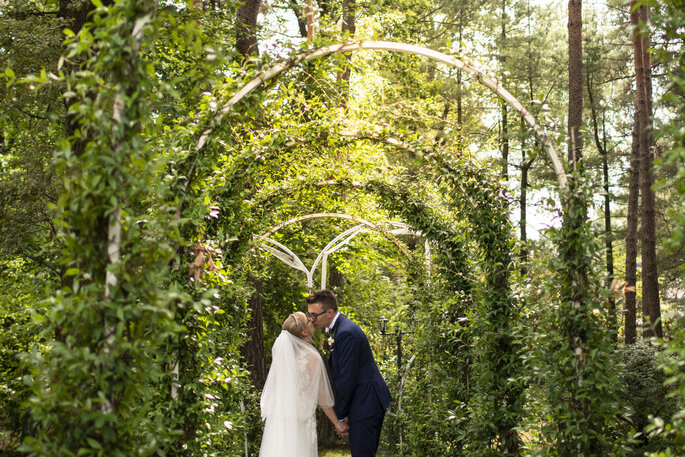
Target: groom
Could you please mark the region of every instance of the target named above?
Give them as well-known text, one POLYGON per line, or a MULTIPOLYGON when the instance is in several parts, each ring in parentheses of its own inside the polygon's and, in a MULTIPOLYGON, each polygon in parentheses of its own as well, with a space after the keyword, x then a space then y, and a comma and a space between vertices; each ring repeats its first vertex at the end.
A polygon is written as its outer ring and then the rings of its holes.
POLYGON ((352 457, 372 457, 376 455, 385 412, 391 400, 388 388, 380 374, 372 354, 368 339, 360 327, 339 312, 335 295, 329 290, 323 289, 310 294, 306 299, 308 306, 308 316, 317 330, 323 328, 333 337, 329 362, 332 382, 336 396, 335 412, 339 420, 348 424, 350 448, 352 457))

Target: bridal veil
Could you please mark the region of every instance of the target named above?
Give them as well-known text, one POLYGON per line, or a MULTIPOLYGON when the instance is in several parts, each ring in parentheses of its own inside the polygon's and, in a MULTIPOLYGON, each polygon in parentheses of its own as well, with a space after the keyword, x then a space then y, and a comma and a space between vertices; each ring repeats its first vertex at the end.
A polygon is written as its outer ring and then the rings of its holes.
POLYGON ((272 349, 272 362, 262 394, 260 403, 262 417, 266 422, 259 457, 317 457, 317 445, 315 411, 317 405, 329 407, 334 406, 334 397, 322 358, 312 345, 284 330, 277 338, 272 349))

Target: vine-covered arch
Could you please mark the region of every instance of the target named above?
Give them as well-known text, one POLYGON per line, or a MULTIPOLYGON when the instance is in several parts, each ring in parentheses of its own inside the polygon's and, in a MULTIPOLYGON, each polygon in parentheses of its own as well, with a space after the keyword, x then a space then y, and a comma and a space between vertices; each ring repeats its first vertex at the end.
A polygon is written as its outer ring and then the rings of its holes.
MULTIPOLYGON (((377 195, 380 204, 392 216, 407 222, 440 245, 437 261, 448 282, 461 311, 466 310, 470 316, 467 333, 478 340, 478 356, 469 356, 469 366, 459 370, 465 370, 463 382, 470 383, 471 389, 467 396, 459 399, 469 412, 467 422, 469 431, 468 440, 471 446, 511 450, 518 447, 519 438, 516 429, 520 415, 522 390, 516 381, 520 367, 514 333, 517 313, 510 287, 511 264, 510 259, 511 245, 507 222, 506 203, 496 193, 498 182, 490 171, 482 168, 462 167, 457 163, 450 169, 444 169, 450 164, 440 164, 451 181, 464 183, 466 193, 473 192, 476 199, 469 210, 478 213, 474 220, 479 222, 472 232, 480 233, 474 238, 453 227, 408 188, 381 181, 358 182, 354 181, 326 181, 326 186, 341 186, 377 195), (475 241, 481 250, 479 265, 475 265, 468 244, 475 241), (474 189, 481 187, 489 191, 477 193, 474 189)), ((319 187, 319 182, 298 182, 290 189, 280 189, 275 199, 265 196, 270 206, 277 207, 286 199, 292 198, 296 190, 311 186, 319 187)), ((463 189, 455 188, 452 197, 466 202, 463 189)))
MULTIPOLYGON (((442 154, 422 154, 421 158, 431 165, 439 178, 451 184, 445 188, 452 207, 468 206, 472 211, 474 241, 480 248, 484 281, 476 299, 472 291, 473 284, 461 277, 460 272, 471 270, 463 233, 456 233, 428 211, 424 202, 417 201, 407 190, 382 182, 370 182, 364 186, 366 191, 376 193, 389 213, 400 218, 425 233, 426 237, 438 240, 446 247, 440 255, 453 276, 456 291, 464 292, 467 299, 477 301, 476 318, 469 324, 479 339, 479 357, 473 357, 472 395, 467 407, 469 411, 468 441, 474 449, 494 449, 508 453, 518 449, 520 442, 516 429, 521 412, 522 390, 516 382, 520 363, 517 353, 518 349, 513 328, 517 317, 510 285, 512 241, 509 226, 507 205, 499 179, 480 164, 442 154)), ((202 154, 210 136, 240 101, 268 81, 299 64, 343 52, 350 52, 364 49, 403 52, 424 56, 462 70, 491 90, 520 113, 525 121, 536 134, 551 160, 560 185, 565 189, 567 181, 560 161, 545 133, 525 107, 496 81, 474 68, 451 56, 416 46, 387 42, 353 42, 323 48, 298 55, 273 67, 241 88, 217 111, 210 121, 211 126, 203 131, 194 147, 196 157, 202 154)), ((277 195, 269 203, 274 206, 288 195, 277 195)), ((255 162, 246 166, 259 168, 262 164, 255 162)), ((231 182, 236 176, 226 177, 231 182)), ((389 144, 401 142, 387 140, 389 144)))
POLYGON ((386 41, 366 41, 356 42, 352 41, 324 47, 298 54, 271 67, 247 83, 222 105, 212 119, 212 125, 202 132, 195 145, 195 150, 197 154, 206 146, 208 139, 215 127, 219 125, 230 112, 234 106, 259 87, 283 73, 301 64, 340 53, 346 53, 364 50, 379 50, 406 53, 426 57, 435 61, 443 63, 462 71, 490 90, 501 99, 519 113, 528 126, 537 136, 541 145, 547 153, 552 163, 554 171, 562 189, 566 190, 568 186, 568 181, 561 161, 552 143, 545 132, 525 106, 495 79, 486 75, 483 71, 452 56, 427 48, 415 45, 386 41))
MULTIPOLYGON (((467 241, 466 233, 456 231, 407 188, 380 181, 359 182, 350 180, 296 181, 293 185, 262 196, 267 207, 275 208, 305 186, 320 188, 338 186, 352 188, 377 195, 381 205, 390 215, 406 222, 440 245, 438 262, 453 288, 453 292, 472 314, 469 335, 478 335, 479 357, 473 357, 467 370, 470 374, 471 394, 462 400, 470 412, 469 427, 469 442, 478 449, 483 445, 501 450, 518 448, 520 439, 516 431, 520 413, 522 389, 515 381, 499 382, 502 378, 510 380, 517 379, 520 363, 514 329, 518 317, 510 287, 512 268, 510 256, 513 245, 509 228, 507 205, 500 182, 493 172, 465 158, 458 159, 445 154, 428 154, 397 139, 373 138, 356 135, 361 139, 382 142, 398 148, 415 152, 436 174, 451 184, 449 194, 453 207, 469 208, 466 212, 471 220, 473 237, 467 241), (479 267, 484 281, 473 281, 474 268, 466 244, 472 240, 480 247, 482 262, 479 267), (481 283, 477 290, 473 290, 476 283, 481 283)), ((256 205, 262 207, 262 202, 256 201, 256 205)))

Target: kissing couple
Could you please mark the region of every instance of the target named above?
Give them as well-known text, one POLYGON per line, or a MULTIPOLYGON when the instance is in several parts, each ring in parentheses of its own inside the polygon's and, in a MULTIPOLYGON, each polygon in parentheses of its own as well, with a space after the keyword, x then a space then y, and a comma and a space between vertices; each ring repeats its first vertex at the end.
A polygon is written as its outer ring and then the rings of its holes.
POLYGON ((318 405, 333 424, 338 435, 349 435, 351 457, 373 457, 377 452, 383 420, 391 398, 388 388, 377 367, 367 337, 358 325, 339 312, 337 299, 331 291, 324 289, 310 294, 306 299, 308 311, 291 313, 283 322, 282 331, 272 346, 272 362, 261 397, 261 412, 265 425, 259 457, 318 457, 318 451, 315 412, 318 405), (329 361, 332 389, 322 357, 311 343, 315 329, 323 329, 330 334, 331 347, 329 361))

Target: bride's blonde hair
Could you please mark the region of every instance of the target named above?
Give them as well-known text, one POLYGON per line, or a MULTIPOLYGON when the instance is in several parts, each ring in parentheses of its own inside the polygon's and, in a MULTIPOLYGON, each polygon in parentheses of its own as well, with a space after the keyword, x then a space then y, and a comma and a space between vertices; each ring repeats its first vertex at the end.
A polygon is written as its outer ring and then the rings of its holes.
POLYGON ((300 338, 302 338, 303 333, 307 323, 307 318, 305 314, 301 311, 297 311, 297 312, 290 314, 285 320, 282 325, 282 329, 287 331, 292 334, 300 338))

